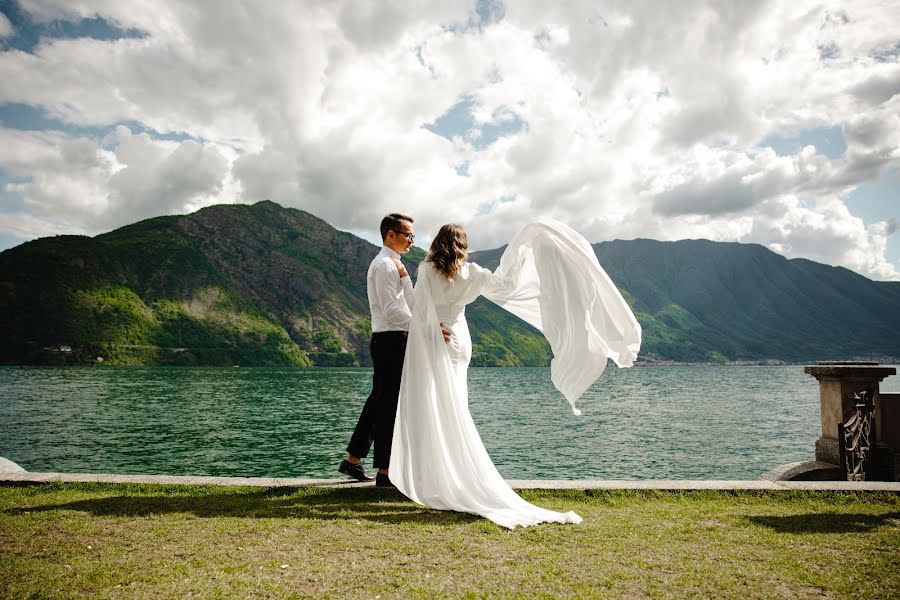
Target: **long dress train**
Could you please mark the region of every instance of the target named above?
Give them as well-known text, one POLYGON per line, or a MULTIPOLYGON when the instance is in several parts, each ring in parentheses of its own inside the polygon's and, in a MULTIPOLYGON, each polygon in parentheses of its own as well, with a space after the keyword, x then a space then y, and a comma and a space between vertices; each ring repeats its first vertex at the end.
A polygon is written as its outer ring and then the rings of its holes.
POLYGON ((482 295, 534 326, 548 339, 554 356, 551 362, 551 379, 579 415, 575 402, 602 373, 609 357, 620 367, 631 366, 640 347, 641 329, 629 307, 601 267, 587 241, 572 229, 557 221, 544 220, 527 225, 509 244, 495 273, 468 262, 451 282, 423 261, 419 269, 390 460, 390 479, 404 495, 418 503, 440 510, 453 510, 483 516, 504 527, 528 526, 542 522, 579 523, 581 519, 575 512, 557 513, 533 505, 520 498, 505 482, 486 451, 468 409, 467 374, 472 348, 464 307, 482 295), (441 321, 453 331, 450 344, 444 342, 439 325, 441 321))

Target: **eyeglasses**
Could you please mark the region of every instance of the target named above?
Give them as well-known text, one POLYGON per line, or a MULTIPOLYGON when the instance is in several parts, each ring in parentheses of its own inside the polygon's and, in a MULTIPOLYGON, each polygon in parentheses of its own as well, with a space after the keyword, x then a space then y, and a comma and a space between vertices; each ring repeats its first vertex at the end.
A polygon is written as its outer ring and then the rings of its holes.
POLYGON ((400 235, 403 235, 408 241, 413 242, 415 239, 415 234, 395 229, 391 230, 400 235))

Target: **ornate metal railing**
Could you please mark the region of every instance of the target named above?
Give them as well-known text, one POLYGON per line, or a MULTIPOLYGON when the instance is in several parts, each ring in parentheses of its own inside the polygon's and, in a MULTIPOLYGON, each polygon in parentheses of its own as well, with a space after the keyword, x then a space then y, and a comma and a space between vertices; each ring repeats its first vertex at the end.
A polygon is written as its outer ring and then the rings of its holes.
POLYGON ((838 424, 838 441, 840 453, 841 470, 845 479, 849 481, 864 481, 872 478, 872 453, 875 447, 874 392, 871 388, 854 394, 856 412, 847 422, 838 424))

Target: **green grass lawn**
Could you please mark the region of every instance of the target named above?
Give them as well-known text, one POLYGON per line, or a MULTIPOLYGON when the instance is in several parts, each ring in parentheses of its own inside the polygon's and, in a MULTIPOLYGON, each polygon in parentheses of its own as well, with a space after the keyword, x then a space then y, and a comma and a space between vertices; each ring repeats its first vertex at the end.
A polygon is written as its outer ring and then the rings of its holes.
POLYGON ((509 531, 478 517, 430 510, 412 504, 396 492, 376 489, 280 488, 98 484, 45 484, 26 486, 0 486, 0 598, 121 597, 325 597, 546 596, 672 597, 705 596, 753 598, 814 597, 900 598, 900 495, 886 492, 789 492, 523 491, 527 500, 555 510, 576 510, 585 520, 580 526, 546 525, 509 531))

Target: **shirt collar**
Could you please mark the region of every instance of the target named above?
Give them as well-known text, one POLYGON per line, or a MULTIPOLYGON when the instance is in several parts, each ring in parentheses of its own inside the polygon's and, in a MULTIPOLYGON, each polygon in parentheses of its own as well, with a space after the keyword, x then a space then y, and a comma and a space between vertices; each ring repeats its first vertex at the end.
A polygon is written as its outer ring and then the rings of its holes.
POLYGON ((400 254, 386 246, 382 246, 381 254, 386 255, 392 257, 390 258, 400 259, 400 254))

